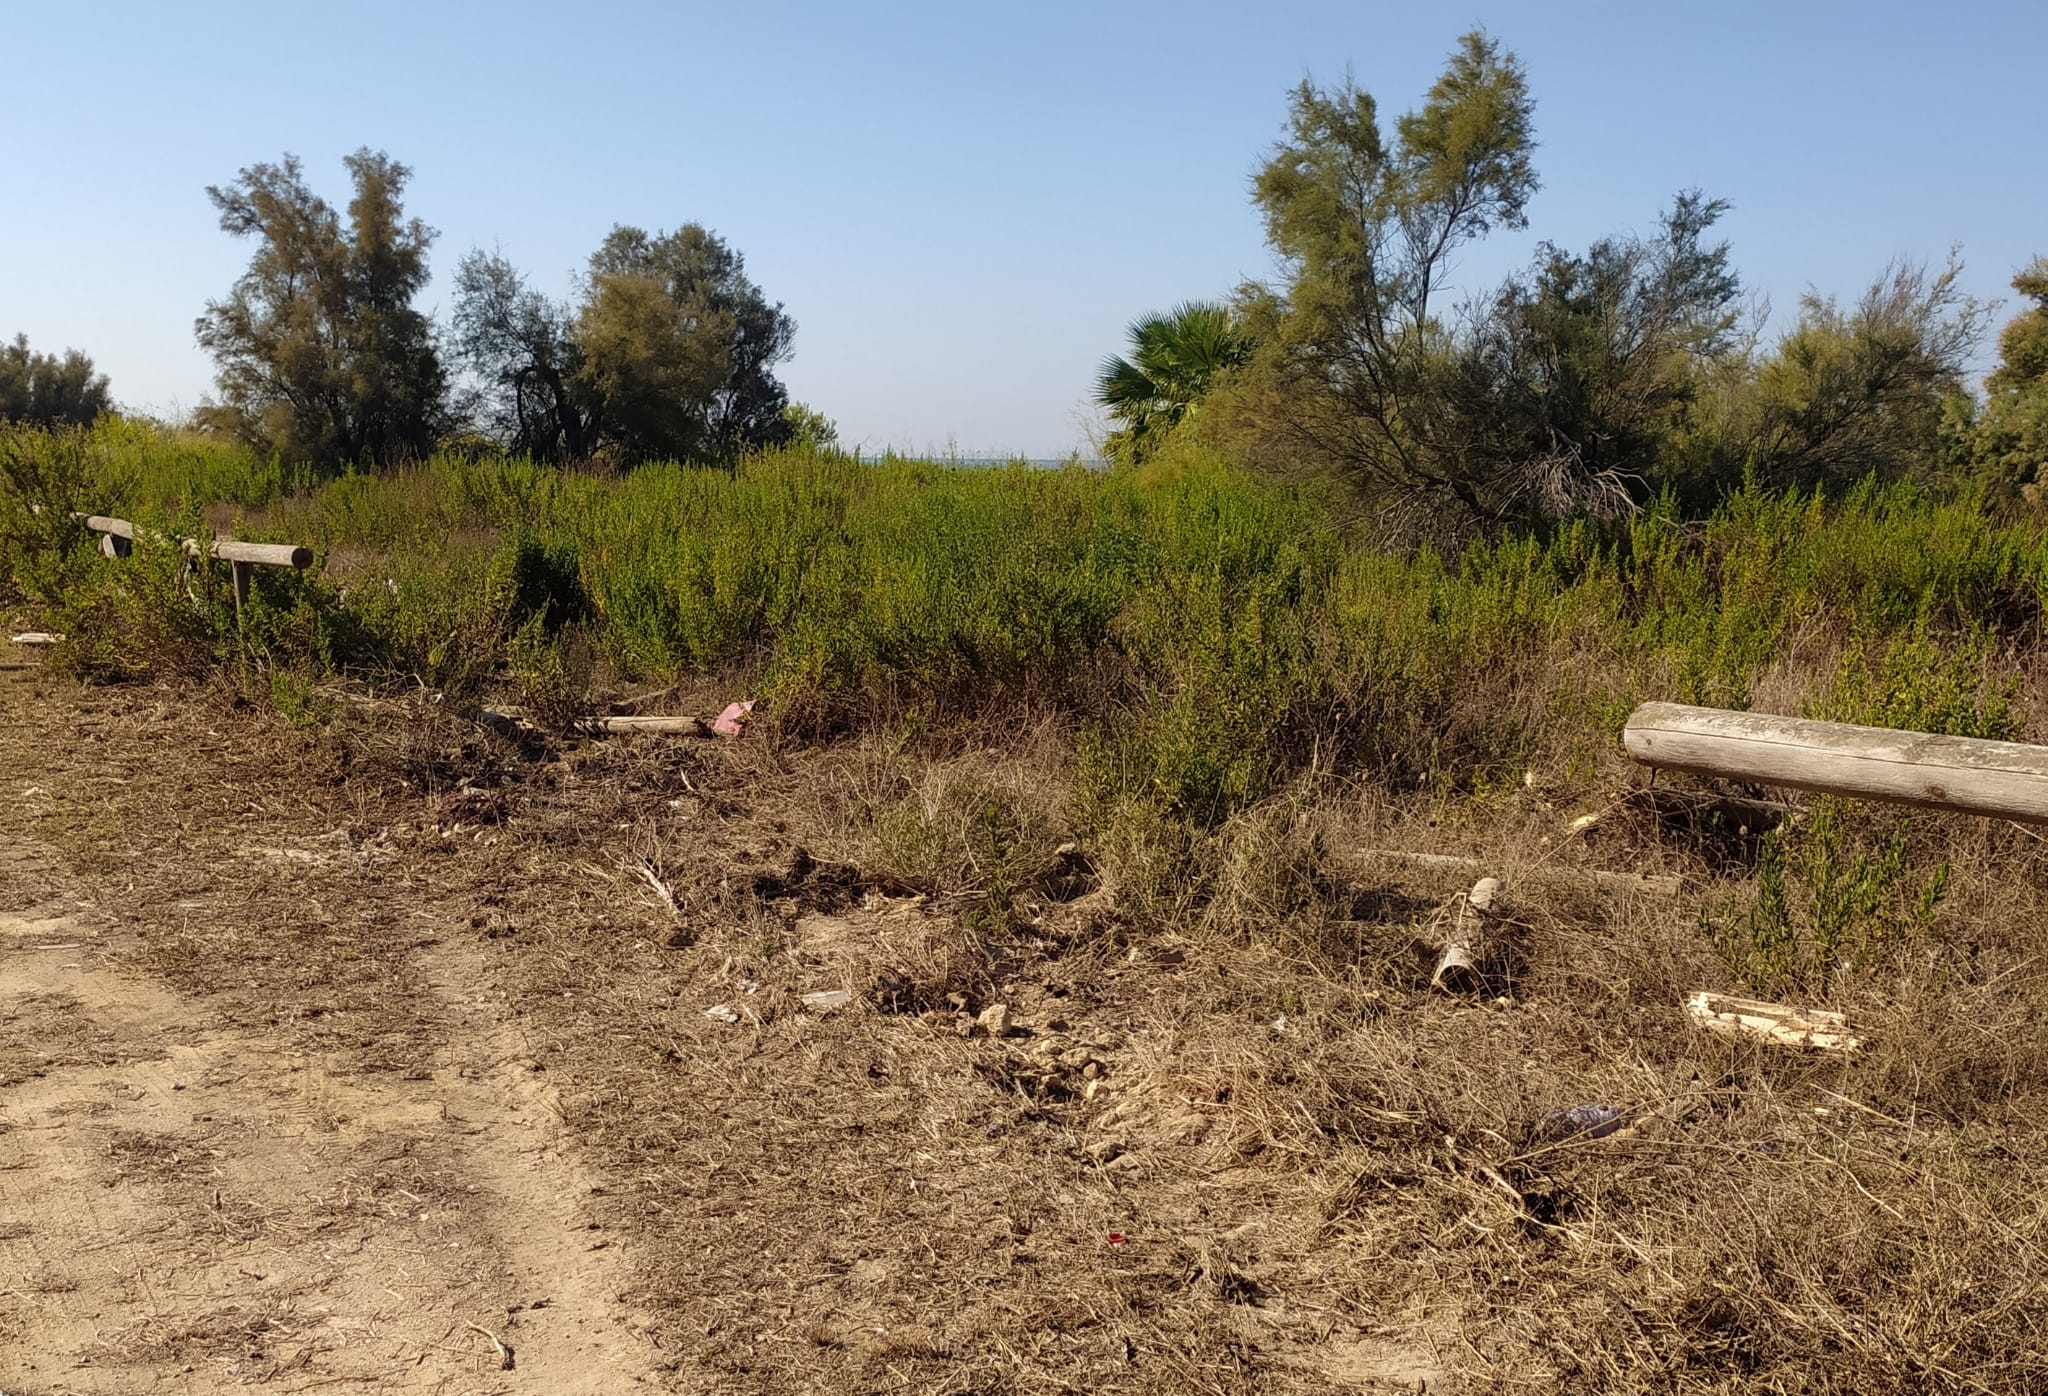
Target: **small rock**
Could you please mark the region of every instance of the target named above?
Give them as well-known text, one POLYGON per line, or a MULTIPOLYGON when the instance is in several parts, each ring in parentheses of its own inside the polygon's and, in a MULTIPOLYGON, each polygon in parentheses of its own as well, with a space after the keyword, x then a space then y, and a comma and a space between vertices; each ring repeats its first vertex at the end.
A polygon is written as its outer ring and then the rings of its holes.
POLYGON ((844 990, 810 992, 801 996, 804 1008, 823 1014, 847 1007, 853 1000, 852 992, 844 990))
POLYGON ((1093 1081, 1102 1074, 1100 1063, 1092 1060, 1083 1065, 1082 1075, 1085 1080, 1093 1081))
POLYGON ((1007 1004, 997 1003, 989 1006, 980 1014, 977 1023, 993 1038, 1002 1038, 1010 1029, 1010 1012, 1007 1004))

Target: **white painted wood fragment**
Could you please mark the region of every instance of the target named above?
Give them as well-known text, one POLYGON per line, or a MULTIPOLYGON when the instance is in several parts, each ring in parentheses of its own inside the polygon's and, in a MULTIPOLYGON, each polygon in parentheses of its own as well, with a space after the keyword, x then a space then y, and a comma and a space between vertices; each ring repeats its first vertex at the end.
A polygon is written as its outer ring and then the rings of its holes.
POLYGON ((1694 1024, 1710 1032, 1733 1037, 1754 1037, 1793 1047, 1847 1052, 1859 1049, 1863 1040, 1850 1034, 1845 1018, 1840 1013, 1699 991, 1689 997, 1684 1009, 1694 1024))

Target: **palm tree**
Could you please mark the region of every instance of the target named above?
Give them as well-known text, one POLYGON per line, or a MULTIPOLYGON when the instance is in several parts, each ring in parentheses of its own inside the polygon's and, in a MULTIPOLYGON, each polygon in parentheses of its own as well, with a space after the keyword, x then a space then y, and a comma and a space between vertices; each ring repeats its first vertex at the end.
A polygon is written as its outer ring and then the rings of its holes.
POLYGON ((1194 408, 1220 372, 1243 362, 1252 348, 1226 306, 1215 302, 1183 302, 1167 315, 1149 315, 1130 325, 1131 359, 1113 355, 1105 360, 1097 380, 1096 399, 1121 426, 1105 444, 1112 461, 1135 464, 1147 457, 1194 408))

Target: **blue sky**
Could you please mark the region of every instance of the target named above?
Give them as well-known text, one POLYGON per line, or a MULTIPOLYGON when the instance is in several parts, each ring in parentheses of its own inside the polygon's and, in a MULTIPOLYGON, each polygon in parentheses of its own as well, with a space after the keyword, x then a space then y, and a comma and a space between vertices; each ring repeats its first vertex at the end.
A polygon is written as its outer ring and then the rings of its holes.
POLYGON ((1390 116, 1418 102, 1461 30, 1483 24, 1524 59, 1537 102, 1539 193, 1528 232, 1468 252, 1458 279, 1483 286, 1526 259, 1537 237, 1576 247, 1616 229, 1647 229, 1674 190, 1696 184, 1736 205, 1723 225, 1748 288, 1769 295, 1782 324, 1808 287, 1852 298, 1893 255, 1938 259, 1959 242, 1972 293, 2002 298, 2012 271, 2048 246, 2048 4, 1474 4, 1469 10, 1366 4, 415 4, 327 7, 237 4, 10 5, 0 27, 0 78, 12 126, 0 163, 0 334, 91 352, 125 404, 162 412, 195 405, 212 381, 191 322, 246 264, 248 250, 219 231, 203 188, 290 150, 323 193, 345 199, 344 153, 381 147, 416 170, 408 208, 439 230, 429 304, 447 316, 447 273, 470 246, 495 246, 558 295, 611 225, 705 223, 745 254, 750 275, 799 321, 789 386, 864 446, 1057 456, 1079 444, 1092 374, 1135 316, 1273 272, 1246 188, 1302 77, 1330 83, 1350 69, 1390 116))

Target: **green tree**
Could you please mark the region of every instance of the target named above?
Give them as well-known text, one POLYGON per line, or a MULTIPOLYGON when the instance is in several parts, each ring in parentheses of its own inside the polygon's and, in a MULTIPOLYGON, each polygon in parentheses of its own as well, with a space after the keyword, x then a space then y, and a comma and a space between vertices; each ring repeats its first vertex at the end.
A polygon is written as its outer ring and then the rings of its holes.
POLYGON ((43 425, 87 425, 112 408, 109 379, 95 372, 92 359, 80 351, 67 349, 62 357, 32 352, 26 335, 18 335, 12 343, 0 343, 0 420, 43 425))
POLYGON ((1131 358, 1113 355, 1105 360, 1097 378, 1096 399, 1121 426, 1109 436, 1104 448, 1112 461, 1136 465, 1149 456, 1175 427, 1190 414, 1222 373, 1243 363, 1250 353, 1250 342, 1225 305, 1206 302, 1184 302, 1169 313, 1144 316, 1130 326, 1131 358))
POLYGON ((798 402, 790 402, 782 412, 787 444, 817 452, 833 451, 839 449, 840 441, 837 424, 820 411, 798 402))
POLYGON ((1746 405, 1746 464, 1763 483, 1778 486, 1839 485, 1873 474, 1883 478, 1932 478, 1949 460, 1944 427, 1965 392, 1966 366, 1982 336, 1986 309, 1960 290, 1961 265, 1952 259, 1939 271, 1911 261, 1897 261, 1882 272, 1851 309, 1814 293, 1802 298, 1799 320, 1758 366, 1746 405))
POLYGON ((326 465, 391 462, 423 453, 432 447, 444 421, 445 379, 428 317, 412 305, 428 278, 427 252, 435 233, 419 220, 404 218, 400 201, 411 171, 382 153, 363 149, 346 158, 354 193, 344 215, 308 187, 297 157, 246 167, 232 185, 207 189, 225 232, 257 241, 249 268, 223 300, 211 302, 195 326, 199 342, 216 359, 219 400, 202 407, 201 420, 263 449, 326 465))
POLYGON ((690 223, 672 233, 651 236, 636 227, 617 226, 591 258, 586 295, 576 317, 574 333, 583 357, 576 376, 605 438, 629 459, 658 458, 729 460, 746 449, 779 443, 786 435, 787 392, 772 370, 790 356, 796 326, 779 303, 771 303, 745 274, 743 257, 702 226, 690 223))
POLYGON ((1375 100, 1349 80, 1328 93, 1304 82, 1291 100, 1289 133, 1254 179, 1254 197, 1265 217, 1268 241, 1284 262, 1285 279, 1278 291, 1248 287, 1242 299, 1264 346, 1236 406, 1254 432, 1320 461, 1370 494, 1418 494, 1434 508, 1454 501, 1476 520, 1492 512, 1458 451, 1458 419, 1449 415, 1442 382, 1455 357, 1455 336, 1439 302, 1453 257, 1494 227, 1526 227, 1526 204, 1535 191, 1533 101, 1520 62, 1483 32, 1465 34, 1420 109, 1398 119, 1391 144, 1382 131, 1375 100))
POLYGON ((2000 334, 2000 365, 1985 379, 1986 401, 1968 436, 1973 468, 1999 500, 2017 496, 2037 508, 2048 502, 2048 402, 2048 258, 2037 257, 2012 279, 2013 288, 2033 303, 2012 320, 2000 334))
POLYGON ((527 286, 521 274, 501 255, 473 250, 459 264, 455 281, 452 346, 456 360, 469 371, 471 385, 463 414, 511 449, 551 461, 580 460, 592 454, 594 427, 577 387, 583 361, 570 310, 527 286))
POLYGON ((1445 381, 1447 438, 1457 444, 1461 473, 1490 518, 1624 512, 1643 494, 1685 475, 1689 462, 1673 453, 1698 390, 1702 366, 1734 352, 1740 285, 1725 242, 1708 243, 1705 237, 1729 206, 1688 190, 1662 215, 1659 236, 1603 238, 1581 255, 1544 244, 1529 274, 1511 279, 1475 319, 1445 381))

